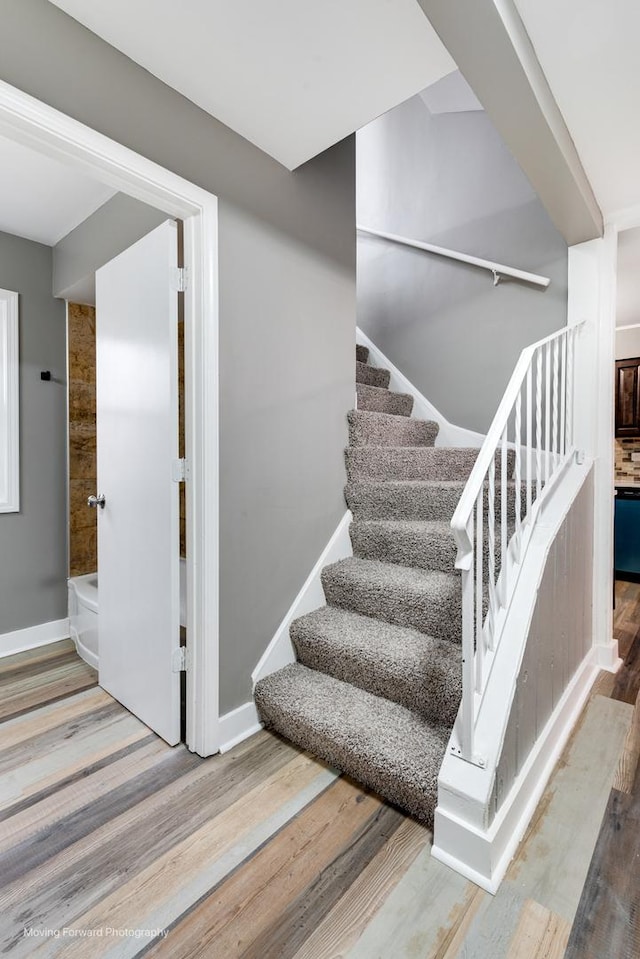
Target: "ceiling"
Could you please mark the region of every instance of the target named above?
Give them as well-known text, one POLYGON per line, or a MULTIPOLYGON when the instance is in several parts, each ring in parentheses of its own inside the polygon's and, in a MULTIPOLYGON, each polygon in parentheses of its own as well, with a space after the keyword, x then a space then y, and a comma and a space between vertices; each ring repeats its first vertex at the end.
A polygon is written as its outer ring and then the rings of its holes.
POLYGON ((447 113, 468 112, 483 111, 482 105, 475 95, 473 91, 460 72, 456 70, 443 78, 419 94, 432 115, 447 113))
POLYGON ((291 170, 455 69, 455 64, 415 0, 269 0, 192 0, 180 6, 173 0, 49 0, 99 36, 291 170))
POLYGON ((117 191, 80 174, 60 163, 9 139, 0 136, 0 231, 52 246, 104 203, 117 191))
POLYGON ((638 43, 640 36, 640 4, 625 0, 532 0, 514 0, 540 63, 572 137, 593 190, 605 216, 640 203, 640 62, 638 58, 638 43))

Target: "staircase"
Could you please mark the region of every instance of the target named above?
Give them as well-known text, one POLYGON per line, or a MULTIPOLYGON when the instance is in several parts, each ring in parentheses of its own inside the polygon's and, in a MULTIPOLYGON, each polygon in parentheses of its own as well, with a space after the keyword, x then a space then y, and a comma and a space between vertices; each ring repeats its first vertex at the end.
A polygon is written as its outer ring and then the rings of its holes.
POLYGON ((298 661, 257 682, 254 698, 264 724, 341 770, 427 823, 432 823, 437 796, 438 773, 459 706, 462 682, 460 573, 454 569, 456 550, 449 523, 478 454, 478 449, 434 447, 438 424, 411 419, 413 397, 389 391, 389 371, 367 365, 368 349, 356 347, 357 410, 348 412, 349 446, 346 451, 347 482, 345 496, 354 518, 350 528, 354 556, 325 567, 321 575, 327 605, 292 622, 290 633, 298 661))

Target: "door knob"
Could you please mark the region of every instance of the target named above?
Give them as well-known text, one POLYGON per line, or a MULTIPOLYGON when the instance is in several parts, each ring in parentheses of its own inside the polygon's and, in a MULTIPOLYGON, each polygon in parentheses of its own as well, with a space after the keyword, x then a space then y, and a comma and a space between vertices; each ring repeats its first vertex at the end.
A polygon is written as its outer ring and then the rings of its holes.
POLYGON ((93 508, 97 508, 98 506, 103 510, 105 506, 105 497, 103 493, 98 495, 92 495, 88 497, 87 503, 88 507, 93 508))

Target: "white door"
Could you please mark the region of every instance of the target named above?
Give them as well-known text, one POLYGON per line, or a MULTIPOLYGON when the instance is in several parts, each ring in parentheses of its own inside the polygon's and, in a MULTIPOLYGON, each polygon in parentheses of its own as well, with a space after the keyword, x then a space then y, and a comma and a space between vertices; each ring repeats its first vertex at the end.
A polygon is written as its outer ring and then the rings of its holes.
POLYGON ((169 220, 96 272, 97 427, 98 493, 104 496, 104 507, 98 507, 99 684, 172 746, 180 740, 180 683, 175 660, 180 643, 179 602, 179 488, 171 473, 178 454, 177 297, 173 280, 177 263, 177 224, 169 220))

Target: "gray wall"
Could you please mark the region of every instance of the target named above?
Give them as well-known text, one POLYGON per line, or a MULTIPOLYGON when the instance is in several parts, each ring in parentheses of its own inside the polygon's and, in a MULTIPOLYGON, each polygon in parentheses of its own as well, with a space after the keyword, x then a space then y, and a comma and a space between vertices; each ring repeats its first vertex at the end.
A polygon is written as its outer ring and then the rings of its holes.
POLYGON ((116 194, 56 244, 53 250, 53 295, 77 303, 95 305, 95 271, 167 219, 167 214, 124 194, 116 194))
POLYGON ((536 740, 592 645, 593 539, 593 470, 591 470, 574 501, 549 551, 532 618, 530 629, 513 699, 489 811, 489 821, 493 820, 535 745, 536 740))
POLYGON ((66 350, 65 305, 51 295, 52 252, 49 247, 0 232, 0 287, 19 292, 20 408, 20 513, 0 514, 0 634, 67 617, 66 413, 66 350), (41 370, 50 370, 53 378, 48 382, 40 380, 41 370))
POLYGON ((220 600, 221 604, 221 709, 226 712, 251 697, 250 674, 343 513, 345 414, 352 403, 354 389, 355 295, 355 250, 354 141, 349 139, 292 173, 96 37, 45 0, 0 0, 0 77, 214 193, 219 197, 220 280, 221 476, 220 600))
POLYGON ((494 290, 491 273, 364 235, 358 237, 358 325, 451 423, 483 432, 487 430, 521 349, 566 324, 567 280, 567 246, 484 112, 467 112, 433 115, 417 96, 367 126, 357 134, 357 198, 358 224, 457 250, 551 277, 551 286, 544 292, 518 283, 504 281, 494 290))

